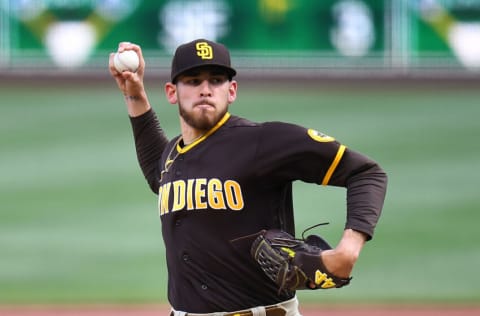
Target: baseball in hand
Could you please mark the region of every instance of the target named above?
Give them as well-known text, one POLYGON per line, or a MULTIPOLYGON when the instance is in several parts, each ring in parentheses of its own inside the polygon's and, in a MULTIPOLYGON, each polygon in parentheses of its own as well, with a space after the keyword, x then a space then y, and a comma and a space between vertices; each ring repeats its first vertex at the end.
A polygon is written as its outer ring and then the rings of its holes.
POLYGON ((134 72, 138 69, 140 61, 138 56, 136 52, 132 50, 127 50, 120 53, 117 52, 114 57, 114 65, 117 71, 121 72, 125 71, 129 71, 134 72))

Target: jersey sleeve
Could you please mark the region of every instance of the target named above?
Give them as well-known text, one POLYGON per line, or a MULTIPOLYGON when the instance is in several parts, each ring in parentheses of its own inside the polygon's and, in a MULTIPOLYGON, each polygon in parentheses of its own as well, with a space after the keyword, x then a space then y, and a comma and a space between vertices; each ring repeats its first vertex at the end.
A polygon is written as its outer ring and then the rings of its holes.
POLYGON ((256 157, 257 165, 257 170, 260 174, 267 175, 281 181, 291 181, 300 180, 305 182, 321 184, 329 184, 330 179, 339 163, 346 148, 331 137, 311 129, 307 129, 297 125, 279 122, 270 122, 263 124, 256 157))
POLYGON ((347 188, 347 218, 345 228, 350 228, 365 233, 368 239, 373 238, 374 231, 382 210, 386 192, 387 176, 383 169, 374 161, 368 157, 346 147, 331 137, 311 129, 306 129, 302 127, 283 123, 269 123, 264 126, 258 152, 259 171, 279 181, 291 181, 298 180, 320 184, 343 187, 347 188))
POLYGON ((159 169, 158 171, 159 161, 169 141, 161 128, 157 117, 154 111, 151 108, 149 111, 138 117, 130 117, 134 138, 138 162, 146 180, 154 193, 158 193, 158 181, 159 169))

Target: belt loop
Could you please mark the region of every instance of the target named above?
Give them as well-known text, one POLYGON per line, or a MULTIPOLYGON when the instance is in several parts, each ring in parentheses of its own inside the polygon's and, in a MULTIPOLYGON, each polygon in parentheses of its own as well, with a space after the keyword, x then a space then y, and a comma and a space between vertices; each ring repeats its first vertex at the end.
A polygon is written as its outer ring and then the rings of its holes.
POLYGON ((252 315, 253 316, 266 316, 266 310, 264 306, 259 306, 251 309, 252 315))
POLYGON ((186 316, 187 314, 186 312, 173 310, 172 311, 171 315, 174 316, 186 316))
POLYGON ((298 308, 298 299, 296 295, 291 299, 280 303, 277 306, 284 310, 286 313, 286 315, 284 316, 302 316, 299 311, 298 308))

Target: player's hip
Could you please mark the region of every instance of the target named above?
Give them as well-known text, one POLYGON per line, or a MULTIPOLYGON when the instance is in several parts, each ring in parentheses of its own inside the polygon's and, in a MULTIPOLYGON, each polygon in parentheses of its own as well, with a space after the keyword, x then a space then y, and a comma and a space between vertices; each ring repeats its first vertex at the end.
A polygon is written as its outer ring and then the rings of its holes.
POLYGON ((172 309, 170 316, 301 316, 298 307, 298 300, 296 296, 292 298, 292 299, 272 305, 264 306, 259 306, 243 310, 236 311, 232 312, 226 312, 202 313, 192 313, 181 311, 177 311, 172 309))

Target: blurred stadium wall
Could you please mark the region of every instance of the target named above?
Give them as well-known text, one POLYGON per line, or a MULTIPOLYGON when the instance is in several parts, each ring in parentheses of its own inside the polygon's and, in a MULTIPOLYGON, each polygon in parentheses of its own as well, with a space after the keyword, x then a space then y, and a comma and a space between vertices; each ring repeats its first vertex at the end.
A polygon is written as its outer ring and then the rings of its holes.
POLYGON ((78 0, 74 1, 52 0, 0 0, 0 75, 93 75, 104 76, 108 53, 115 50, 119 41, 135 42, 142 46, 151 72, 164 77, 167 73, 172 52, 179 43, 202 37, 225 43, 231 50, 233 62, 244 76, 310 77, 336 76, 357 77, 410 77, 415 76, 480 78, 480 0, 241 0, 78 0))

